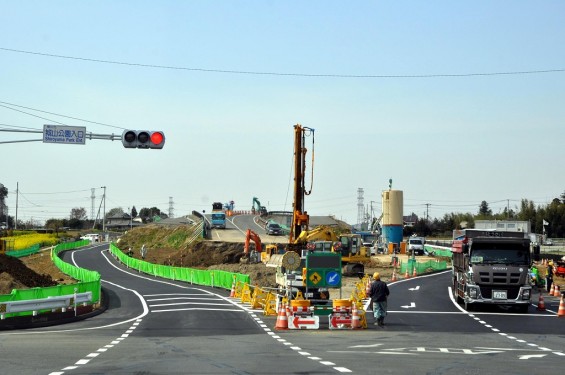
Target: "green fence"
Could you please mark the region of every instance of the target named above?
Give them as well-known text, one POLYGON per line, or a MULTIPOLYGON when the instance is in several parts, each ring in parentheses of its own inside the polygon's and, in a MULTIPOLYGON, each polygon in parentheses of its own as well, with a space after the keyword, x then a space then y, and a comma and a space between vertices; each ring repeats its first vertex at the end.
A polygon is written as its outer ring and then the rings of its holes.
POLYGON ((40 251, 40 246, 41 245, 37 244, 25 249, 8 251, 7 250, 6 255, 19 258, 22 257, 28 256, 36 253, 40 251))
POLYGON ((250 283, 250 279, 249 275, 218 270, 200 270, 191 268, 152 264, 143 260, 135 259, 123 253, 116 245, 110 244, 110 251, 117 259, 128 267, 147 274, 164 278, 186 282, 194 284, 231 289, 234 280, 243 283, 250 283))
MULTIPOLYGON (((51 258, 55 265, 64 273, 80 281, 74 284, 60 285, 50 287, 23 289, 14 289, 10 294, 0 295, 0 312, 2 309, 2 302, 22 301, 69 295, 76 293, 92 292, 92 304, 96 303, 100 301, 100 276, 98 272, 76 267, 64 261, 58 257, 58 254, 63 251, 72 249, 87 245, 91 242, 87 240, 80 241, 65 243, 57 245, 51 252, 51 258)), ((27 312, 11 313, 5 314, 5 318, 17 316, 33 315, 32 311, 27 312)), ((52 311, 50 310, 40 310, 39 313, 52 311)))
POLYGON ((414 269, 416 270, 417 274, 421 274, 426 272, 443 270, 447 269, 447 261, 431 260, 424 262, 418 262, 414 259, 409 259, 406 263, 403 262, 400 266, 400 273, 403 274, 407 272, 410 276, 414 273, 414 269))
POLYGON ((452 256, 452 252, 450 248, 439 246, 425 245, 425 250, 429 253, 434 255, 435 256, 447 257, 451 258, 452 256))

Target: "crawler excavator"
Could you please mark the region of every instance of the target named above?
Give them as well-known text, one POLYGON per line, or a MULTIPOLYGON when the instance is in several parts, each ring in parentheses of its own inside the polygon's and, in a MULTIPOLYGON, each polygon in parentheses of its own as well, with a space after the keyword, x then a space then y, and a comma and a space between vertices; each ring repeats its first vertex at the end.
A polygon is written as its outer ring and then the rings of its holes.
POLYGON ((329 241, 331 244, 331 251, 341 255, 342 263, 342 274, 345 276, 356 276, 364 273, 364 266, 363 262, 370 260, 370 248, 363 245, 362 237, 358 234, 344 233, 337 235, 332 228, 325 226, 319 226, 309 231, 305 229, 293 243, 302 248, 309 247, 314 251, 327 251, 329 241))
POLYGON ((244 247, 244 255, 240 258, 240 262, 245 263, 257 263, 262 262, 266 263, 271 256, 278 253, 278 246, 275 244, 271 244, 263 245, 259 235, 255 232, 250 229, 247 229, 244 247), (252 240, 255 245, 255 249, 250 251, 250 244, 252 240))

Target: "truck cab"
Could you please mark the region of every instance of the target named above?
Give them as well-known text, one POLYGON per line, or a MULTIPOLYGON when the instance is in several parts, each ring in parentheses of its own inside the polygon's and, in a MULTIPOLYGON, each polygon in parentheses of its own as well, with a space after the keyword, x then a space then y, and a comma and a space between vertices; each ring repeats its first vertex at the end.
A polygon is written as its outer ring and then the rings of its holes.
POLYGON ((527 312, 530 302, 532 290, 530 275, 531 260, 530 247, 530 239, 525 237, 524 233, 514 232, 475 231, 468 230, 463 237, 453 241, 453 288, 454 298, 465 303, 465 309, 469 309, 475 304, 485 304, 515 306, 522 312, 527 312))

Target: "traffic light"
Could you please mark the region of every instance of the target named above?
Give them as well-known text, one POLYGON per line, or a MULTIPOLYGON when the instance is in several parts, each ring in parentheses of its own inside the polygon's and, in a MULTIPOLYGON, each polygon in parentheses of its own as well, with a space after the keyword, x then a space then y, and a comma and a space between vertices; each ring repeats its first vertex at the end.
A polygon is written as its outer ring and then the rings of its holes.
POLYGON ((127 148, 162 149, 165 143, 165 139, 164 132, 160 131, 136 130, 124 130, 122 137, 122 142, 124 147, 127 148))

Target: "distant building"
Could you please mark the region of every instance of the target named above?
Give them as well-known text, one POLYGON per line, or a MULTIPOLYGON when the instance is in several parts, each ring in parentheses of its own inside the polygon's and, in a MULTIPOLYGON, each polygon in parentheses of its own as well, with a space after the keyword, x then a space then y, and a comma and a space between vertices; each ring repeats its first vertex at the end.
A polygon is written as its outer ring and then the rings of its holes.
POLYGON ((403 221, 405 226, 411 227, 415 225, 418 220, 418 216, 416 214, 412 213, 411 215, 407 216, 403 216, 403 221))
POLYGON ((531 225, 529 221, 512 221, 490 220, 475 220, 475 229, 485 229, 507 231, 515 231, 519 232, 530 233, 531 229, 531 225))

